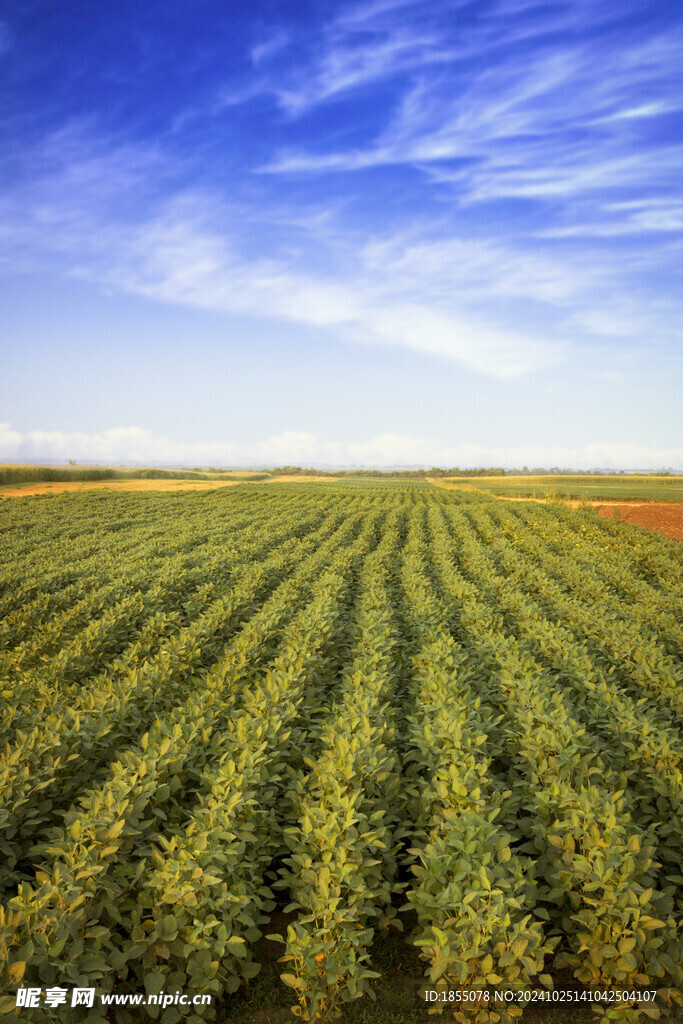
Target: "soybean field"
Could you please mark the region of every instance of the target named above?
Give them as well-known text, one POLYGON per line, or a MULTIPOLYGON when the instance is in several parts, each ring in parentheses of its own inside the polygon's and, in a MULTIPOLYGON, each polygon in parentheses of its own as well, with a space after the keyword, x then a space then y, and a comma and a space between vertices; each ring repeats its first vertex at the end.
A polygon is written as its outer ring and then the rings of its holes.
POLYGON ((626 475, 614 474, 601 476, 596 474, 571 476, 546 474, 537 476, 473 477, 442 477, 447 485, 479 490, 498 497, 553 498, 595 501, 683 502, 683 478, 679 475, 626 475))
MULTIPOLYGON (((167 1007, 163 1022, 237 1021, 269 948, 284 1019, 325 1022, 370 1002, 382 980, 377 951, 389 936, 412 951, 425 989, 457 996, 430 1004, 447 1019, 475 1024, 544 1019, 525 1001, 494 1002, 494 991, 548 993, 568 985, 583 995, 588 1020, 674 1019, 681 1001, 683 878, 683 548, 676 541, 557 504, 517 503, 407 480, 381 483, 243 485, 192 493, 89 492, 7 500, 0 505, 0 731, 0 1019, 14 1019, 18 986, 92 986, 99 992, 211 993, 212 1006, 167 1007)), ((132 1021, 159 1018, 159 1006, 97 1008, 62 1006, 23 1010, 22 1021, 132 1021)))

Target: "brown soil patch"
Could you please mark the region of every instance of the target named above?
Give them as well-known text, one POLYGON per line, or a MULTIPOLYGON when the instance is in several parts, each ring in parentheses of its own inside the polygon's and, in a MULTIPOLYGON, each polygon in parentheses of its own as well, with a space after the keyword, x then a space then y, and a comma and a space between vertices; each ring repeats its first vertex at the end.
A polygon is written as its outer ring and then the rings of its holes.
POLYGON ((669 503, 649 502, 640 504, 628 503, 613 503, 609 504, 594 502, 600 516, 634 524, 649 530, 659 532, 672 539, 683 541, 683 503, 669 503))
POLYGON ((21 486, 10 486, 0 489, 0 497, 19 497, 33 495, 53 494, 66 491, 79 491, 97 489, 120 491, 177 491, 214 489, 218 487, 237 485, 238 481, 204 481, 173 479, 141 479, 135 480, 43 482, 21 486))

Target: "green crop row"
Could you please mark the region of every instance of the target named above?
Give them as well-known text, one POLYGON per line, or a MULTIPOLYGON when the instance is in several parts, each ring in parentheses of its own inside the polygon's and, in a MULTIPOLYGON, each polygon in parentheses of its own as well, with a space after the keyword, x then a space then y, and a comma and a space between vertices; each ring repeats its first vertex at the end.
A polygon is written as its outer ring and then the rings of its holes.
MULTIPOLYGON (((415 709, 410 721, 407 781, 411 800, 409 817, 414 826, 412 856, 415 881, 406 894, 410 905, 417 911, 418 925, 414 939, 428 965, 429 986, 439 991, 487 990, 493 985, 517 992, 531 987, 532 979, 539 975, 543 984, 552 984, 543 966, 557 940, 546 938, 536 905, 536 886, 532 861, 513 852, 514 838, 499 821, 510 794, 496 786, 487 752, 488 729, 497 723, 475 693, 464 656, 447 628, 447 611, 438 600, 425 573, 425 541, 416 530, 403 571, 407 621, 418 645, 414 660, 415 709)), ((507 1024, 522 1013, 516 1003, 499 1007, 461 1000, 449 1006, 456 1021, 507 1024)))
POLYGON ((369 989, 369 980, 377 976, 369 965, 373 928, 394 918, 391 898, 396 873, 395 840, 400 774, 394 743, 393 713, 390 702, 394 665, 392 654, 396 639, 387 584, 387 567, 399 544, 395 526, 387 522, 380 545, 366 559, 358 582, 359 598, 353 617, 354 642, 339 694, 328 715, 319 740, 320 752, 291 777, 284 797, 293 823, 283 830, 287 853, 278 886, 291 894, 289 909, 299 913, 286 932, 283 979, 298 997, 292 1010, 305 1022, 335 1015, 340 1003, 363 996, 369 989))

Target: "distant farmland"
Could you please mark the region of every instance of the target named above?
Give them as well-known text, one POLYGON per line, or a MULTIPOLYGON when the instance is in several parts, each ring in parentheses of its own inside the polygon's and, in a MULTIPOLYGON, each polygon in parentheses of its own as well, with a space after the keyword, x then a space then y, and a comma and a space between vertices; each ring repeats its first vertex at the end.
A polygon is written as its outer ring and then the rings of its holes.
POLYGON ((473 477, 442 477, 443 481, 452 485, 472 489, 499 496, 545 498, 556 496, 573 499, 629 501, 683 501, 683 476, 595 475, 549 475, 539 476, 473 477))

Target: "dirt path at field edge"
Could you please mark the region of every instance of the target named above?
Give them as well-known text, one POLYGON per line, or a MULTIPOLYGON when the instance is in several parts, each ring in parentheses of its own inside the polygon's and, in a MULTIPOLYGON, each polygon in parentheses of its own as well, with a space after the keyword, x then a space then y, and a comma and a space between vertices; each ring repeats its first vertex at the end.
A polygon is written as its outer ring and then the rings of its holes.
POLYGON ((84 481, 40 482, 28 485, 7 486, 0 489, 0 497, 18 497, 97 489, 120 491, 171 491, 204 490, 227 486, 235 486, 241 481, 227 481, 168 479, 135 479, 133 480, 84 481))
MULTIPOLYGON (((115 480, 95 481, 43 481, 32 484, 14 485, 10 484, 0 488, 0 497, 15 497, 56 494, 61 492, 100 489, 119 491, 166 491, 208 490, 226 486, 234 486, 243 482, 250 482, 250 474, 235 472, 240 479, 234 480, 150 479, 115 480)), ((302 475, 290 475, 263 479, 253 482, 264 483, 315 483, 321 481, 334 481, 338 478, 324 476, 317 477, 302 475)))

